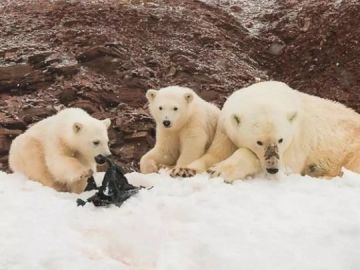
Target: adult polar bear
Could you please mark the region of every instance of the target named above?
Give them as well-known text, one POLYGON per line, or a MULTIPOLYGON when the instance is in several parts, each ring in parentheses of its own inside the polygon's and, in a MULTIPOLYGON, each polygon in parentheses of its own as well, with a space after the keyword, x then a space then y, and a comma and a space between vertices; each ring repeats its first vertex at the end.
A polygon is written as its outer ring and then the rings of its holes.
POLYGON ((219 120, 216 134, 213 142, 206 154, 172 176, 184 175, 190 175, 207 170, 213 175, 222 177, 227 181, 231 182, 237 179, 242 179, 264 171, 271 174, 276 174, 280 169, 288 173, 299 173, 319 177, 333 177, 341 174, 342 167, 360 173, 360 115, 341 104, 294 90, 284 83, 273 81, 267 81, 254 84, 233 93, 224 104, 219 120))

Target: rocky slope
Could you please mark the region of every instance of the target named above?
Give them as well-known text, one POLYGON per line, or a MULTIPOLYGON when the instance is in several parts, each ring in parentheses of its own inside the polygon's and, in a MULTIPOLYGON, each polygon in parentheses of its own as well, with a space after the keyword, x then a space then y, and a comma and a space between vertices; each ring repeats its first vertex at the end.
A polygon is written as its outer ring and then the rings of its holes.
POLYGON ((8 150, 12 139, 34 122, 54 113, 65 106, 78 106, 100 118, 109 117, 114 121, 111 130, 111 148, 119 163, 128 170, 136 169, 139 158, 154 143, 154 124, 148 114, 144 94, 147 89, 176 84, 186 85, 194 89, 206 99, 221 105, 227 95, 236 89, 259 80, 274 79, 282 80, 303 91, 338 100, 360 111, 360 69, 359 65, 360 5, 357 1, 275 0, 204 1, 174 0, 100 1, 0 0, 0 169, 6 171, 8 150))

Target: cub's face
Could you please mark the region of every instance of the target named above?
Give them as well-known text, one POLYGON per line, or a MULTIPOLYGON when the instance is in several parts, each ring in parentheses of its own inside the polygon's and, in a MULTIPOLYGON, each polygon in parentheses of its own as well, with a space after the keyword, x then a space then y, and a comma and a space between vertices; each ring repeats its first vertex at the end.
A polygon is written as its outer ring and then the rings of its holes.
POLYGON ((170 130, 175 130, 180 129, 184 125, 188 118, 191 113, 190 107, 193 99, 193 94, 190 92, 185 90, 181 91, 177 91, 180 89, 171 90, 166 88, 163 90, 159 90, 159 91, 151 89, 147 91, 146 96, 149 102, 149 110, 157 125, 159 127, 170 130))
POLYGON ((283 158, 284 153, 291 143, 297 131, 297 112, 269 111, 265 111, 261 112, 251 113, 241 115, 237 114, 233 114, 230 118, 228 131, 230 132, 232 140, 238 145, 241 145, 249 149, 255 153, 259 159, 263 169, 270 174, 276 174, 279 172, 283 158))
POLYGON ((111 123, 110 119, 101 120, 93 119, 87 119, 86 121, 73 123, 72 130, 71 143, 76 150, 83 156, 88 160, 93 161, 96 156, 100 155, 107 156, 111 154, 108 144, 109 140, 107 131, 111 123))

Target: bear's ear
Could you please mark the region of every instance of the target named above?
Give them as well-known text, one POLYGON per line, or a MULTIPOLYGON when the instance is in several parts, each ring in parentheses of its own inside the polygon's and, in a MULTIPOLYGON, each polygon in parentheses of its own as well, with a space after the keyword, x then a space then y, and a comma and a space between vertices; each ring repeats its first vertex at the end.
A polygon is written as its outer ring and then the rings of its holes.
POLYGON ((233 114, 232 119, 236 125, 240 125, 241 121, 240 116, 239 116, 235 114, 233 114))
POLYGON ((186 103, 190 103, 193 99, 193 94, 191 93, 186 93, 184 96, 186 101, 188 102, 186 103))
POLYGON ((289 121, 289 122, 293 122, 296 118, 297 116, 297 112, 291 112, 289 113, 288 113, 287 117, 289 121))
POLYGON ((82 124, 77 122, 73 124, 73 129, 74 133, 79 133, 82 128, 82 124))
POLYGON ((156 96, 157 92, 158 91, 154 89, 150 89, 148 90, 147 90, 146 94, 146 98, 147 98, 149 102, 153 101, 156 96))
POLYGON ((111 120, 108 118, 103 120, 102 121, 108 130, 108 128, 109 128, 111 124, 111 120))

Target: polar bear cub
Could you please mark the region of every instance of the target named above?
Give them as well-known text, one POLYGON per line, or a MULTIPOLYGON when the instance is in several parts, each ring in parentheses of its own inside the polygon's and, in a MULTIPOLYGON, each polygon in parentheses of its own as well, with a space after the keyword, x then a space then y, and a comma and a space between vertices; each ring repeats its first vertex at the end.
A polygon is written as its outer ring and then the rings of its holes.
POLYGON ((257 83, 234 92, 226 101, 220 115, 216 134, 213 142, 206 154, 183 169, 189 175, 208 170, 212 175, 219 176, 230 182, 237 179, 243 179, 261 172, 274 175, 281 170, 287 173, 296 173, 328 178, 340 175, 342 167, 360 173, 360 115, 354 111, 341 104, 294 90, 284 83, 273 81, 257 83))
POLYGON ((111 124, 110 119, 98 120, 92 117, 82 109, 74 108, 69 108, 61 111, 54 115, 40 121, 32 126, 24 133, 15 138, 11 146, 9 156, 9 164, 11 169, 15 172, 22 173, 30 179, 37 181, 58 191, 63 191, 79 193, 83 191, 87 183, 87 178, 96 172, 96 164, 94 158, 98 155, 110 155, 107 130, 111 124))
POLYGON ((156 90, 151 89, 147 91, 146 96, 149 102, 149 110, 156 123, 156 142, 154 147, 140 159, 140 169, 142 173, 148 173, 157 172, 162 166, 167 167, 174 167, 171 173, 177 173, 177 168, 186 166, 203 155, 212 141, 215 133, 218 117, 220 110, 214 105, 205 101, 196 94, 192 89, 178 86, 170 86, 156 90))

